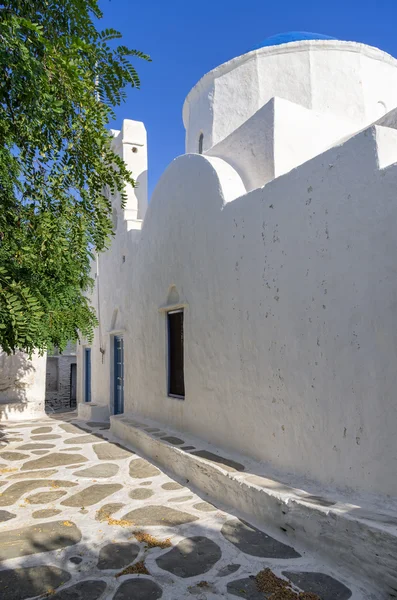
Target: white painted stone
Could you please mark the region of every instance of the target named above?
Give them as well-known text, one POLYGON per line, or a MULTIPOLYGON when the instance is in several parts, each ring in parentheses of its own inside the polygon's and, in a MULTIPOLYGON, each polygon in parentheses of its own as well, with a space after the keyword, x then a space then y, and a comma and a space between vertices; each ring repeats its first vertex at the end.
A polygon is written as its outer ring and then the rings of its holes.
MULTIPOLYGON (((114 150, 119 153, 130 170, 136 182, 135 189, 128 185, 126 190, 127 196, 127 201, 124 210, 124 219, 128 222, 140 221, 144 218, 147 207, 147 141, 146 130, 143 123, 130 120, 124 120, 122 130, 118 131, 113 130, 114 140, 114 150)), ((121 212, 120 207, 120 200, 118 197, 113 199, 113 203, 118 213, 121 212)))
POLYGON ((93 403, 86 402, 82 402, 78 404, 78 415, 80 419, 89 421, 100 422, 109 422, 109 406, 103 406, 93 403))
MULTIPOLYGON (((119 196, 113 197, 112 201, 114 214, 115 234, 110 248, 106 253, 102 253, 93 264, 91 276, 95 279, 94 291, 91 297, 101 325, 97 330, 92 348, 92 408, 78 406, 79 413, 85 418, 93 420, 108 419, 113 410, 114 395, 113 380, 113 339, 115 334, 123 333, 128 328, 130 307, 128 299, 124 293, 124 286, 130 278, 130 271, 135 259, 137 244, 147 206, 147 152, 146 131, 143 123, 124 119, 122 132, 114 131, 114 149, 124 158, 138 185, 134 189, 128 186, 126 191, 128 198, 124 209, 121 208, 121 200, 119 196), (138 152, 132 152, 135 147, 138 152)), ((77 403, 84 403, 84 348, 88 346, 84 341, 77 346, 78 367, 77 372, 77 403)))
POLYGON ((46 370, 46 356, 40 356, 36 352, 30 360, 27 354, 20 352, 9 356, 3 352, 0 352, 0 421, 14 421, 41 418, 45 415, 45 392, 46 370))
POLYGON ((396 130, 373 127, 245 196, 240 178, 223 160, 188 154, 175 160, 161 179, 152 199, 138 243, 132 239, 127 259, 128 277, 112 259, 117 254, 118 241, 102 259, 108 263, 100 313, 108 315, 102 326, 105 354, 100 354, 98 336, 92 349, 93 402, 112 408, 112 331, 125 331, 125 410, 152 418, 226 448, 268 463, 286 474, 293 473, 326 486, 370 493, 396 494, 396 444, 394 432, 394 396, 389 392, 397 382, 393 364, 397 359, 393 334, 395 285, 394 270, 395 234, 392 226, 397 208, 394 202, 397 173, 395 165, 379 171, 379 156, 385 164, 397 161, 397 145, 390 142, 396 130), (158 310, 166 303, 171 285, 185 303, 185 401, 166 397, 166 316, 158 310))
MULTIPOLYGON (((125 413, 143 417, 259 462, 277 471, 285 482, 298 477, 301 488, 332 489, 350 495, 359 494, 363 502, 397 495, 397 453, 395 403, 397 348, 395 331, 397 287, 395 272, 397 203, 397 143, 395 110, 378 118, 384 107, 391 111, 397 80, 396 60, 377 49, 349 42, 311 41, 255 51, 227 63, 204 77, 188 97, 184 112, 188 150, 196 152, 199 133, 204 132, 204 155, 187 154, 174 160, 158 182, 142 226, 138 199, 134 191, 123 214, 114 198, 116 236, 110 248, 92 267, 97 283, 91 300, 101 321, 92 346, 92 403, 113 415, 113 336, 124 335, 125 369, 125 413), (184 307, 184 365, 186 394, 183 401, 167 397, 167 349, 166 308, 177 305, 184 307), (366 127, 378 117, 377 125, 366 127)), ((146 149, 142 125, 126 123, 114 142, 124 157, 132 140, 146 149)), ((79 415, 91 409, 82 406, 84 377, 83 343, 79 349, 79 415)), ((135 168, 147 170, 145 160, 135 168)))
POLYGON ((329 148, 338 140, 357 129, 353 124, 345 119, 331 115, 314 111, 278 97, 274 97, 236 130, 206 152, 206 156, 217 156, 228 162, 240 175, 248 191, 261 187, 269 181, 284 174, 329 148))
POLYGON ((208 150, 226 137, 244 123, 273 97, 279 97, 312 110, 352 121, 358 129, 370 123, 383 114, 394 108, 397 89, 397 61, 385 52, 361 43, 333 40, 306 40, 258 49, 228 61, 206 74, 189 93, 184 104, 183 117, 186 130, 186 152, 197 152, 200 132, 204 132, 204 151, 208 150))

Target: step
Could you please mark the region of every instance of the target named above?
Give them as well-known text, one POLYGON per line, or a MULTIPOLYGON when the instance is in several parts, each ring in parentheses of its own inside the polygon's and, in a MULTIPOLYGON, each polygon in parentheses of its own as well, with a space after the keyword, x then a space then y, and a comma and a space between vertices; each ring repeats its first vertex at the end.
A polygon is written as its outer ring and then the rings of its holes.
POLYGON ((377 504, 350 504, 344 499, 306 491, 266 476, 263 465, 259 462, 229 454, 195 438, 171 430, 160 423, 129 414, 110 416, 111 433, 128 443, 152 462, 202 493, 208 495, 208 500, 236 511, 253 523, 266 525, 284 533, 291 541, 295 541, 347 574, 353 574, 381 593, 383 598, 397 598, 397 511, 389 501, 388 510, 380 510, 377 504))
POLYGON ((87 421, 104 422, 109 422, 109 407, 107 406, 99 405, 93 402, 82 402, 77 404, 78 417, 83 420, 87 421))

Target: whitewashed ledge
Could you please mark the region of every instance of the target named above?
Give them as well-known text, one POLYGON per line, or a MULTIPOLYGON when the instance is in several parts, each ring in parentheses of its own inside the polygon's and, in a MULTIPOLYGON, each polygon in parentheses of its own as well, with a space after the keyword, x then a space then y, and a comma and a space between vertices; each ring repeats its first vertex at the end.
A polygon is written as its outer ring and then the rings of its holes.
POLYGON ((311 486, 310 492, 290 486, 273 478, 266 477, 263 464, 244 457, 237 457, 190 436, 168 429, 162 424, 148 419, 126 414, 110 417, 111 432, 177 479, 193 488, 219 506, 231 509, 257 526, 264 525, 282 538, 288 538, 298 549, 315 553, 318 558, 329 561, 342 572, 354 574, 385 598, 397 597, 397 511, 389 503, 386 510, 379 509, 379 503, 349 504, 343 499, 325 495, 322 488, 317 495, 311 486))
POLYGON ((109 407, 107 406, 97 404, 93 402, 83 402, 79 403, 77 408, 79 419, 86 421, 105 422, 109 422, 109 407))
POLYGON ((13 401, 0 403, 0 423, 36 420, 40 420, 46 417, 44 399, 40 400, 36 400, 30 402, 17 400, 13 401))

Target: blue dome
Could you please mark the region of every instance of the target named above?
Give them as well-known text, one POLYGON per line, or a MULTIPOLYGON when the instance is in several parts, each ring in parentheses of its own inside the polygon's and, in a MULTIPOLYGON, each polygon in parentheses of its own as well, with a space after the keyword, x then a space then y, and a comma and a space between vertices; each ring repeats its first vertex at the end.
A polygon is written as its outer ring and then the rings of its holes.
POLYGON ((248 51, 250 51, 259 49, 263 47, 274 46, 297 41, 310 40, 330 40, 337 39, 330 36, 315 33, 307 32, 286 32, 271 36, 254 46, 248 51))

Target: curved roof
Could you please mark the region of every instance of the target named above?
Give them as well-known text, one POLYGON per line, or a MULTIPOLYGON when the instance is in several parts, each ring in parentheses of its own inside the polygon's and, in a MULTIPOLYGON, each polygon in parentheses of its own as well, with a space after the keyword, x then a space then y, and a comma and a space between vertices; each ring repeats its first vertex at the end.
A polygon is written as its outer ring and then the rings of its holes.
POLYGON ((287 43, 292 42, 307 40, 335 40, 336 38, 322 34, 315 33, 309 32, 287 32, 283 33, 276 34, 265 39, 261 42, 252 47, 249 51, 255 50, 259 49, 263 47, 279 45, 287 43))

